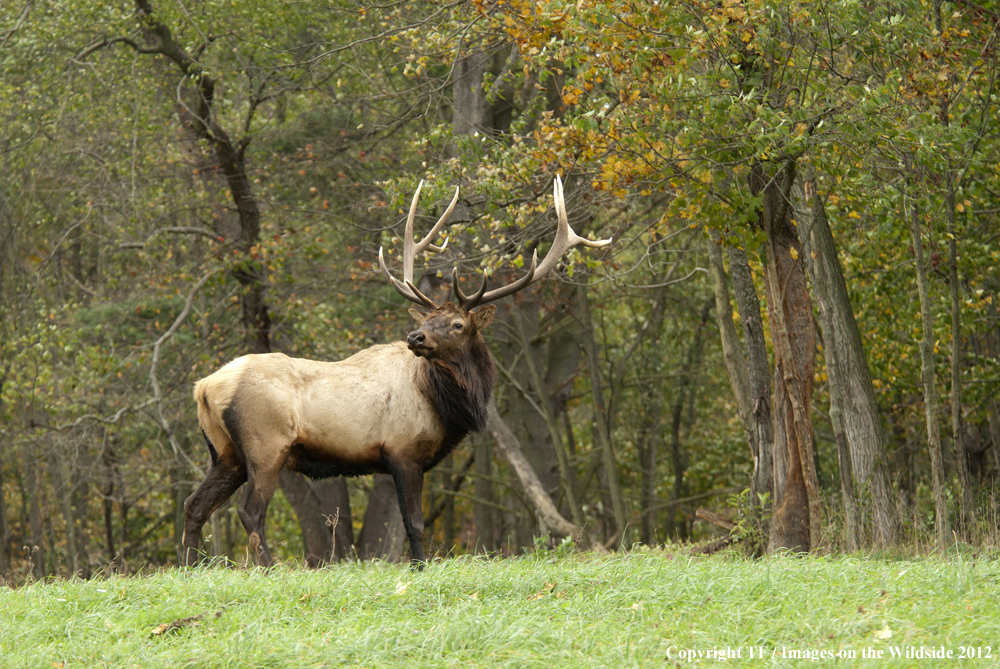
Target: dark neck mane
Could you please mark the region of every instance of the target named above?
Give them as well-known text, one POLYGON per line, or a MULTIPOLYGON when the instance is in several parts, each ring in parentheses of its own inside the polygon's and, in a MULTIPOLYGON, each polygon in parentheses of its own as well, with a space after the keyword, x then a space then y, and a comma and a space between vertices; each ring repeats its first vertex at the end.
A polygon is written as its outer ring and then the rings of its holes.
POLYGON ((469 432, 485 430, 488 419, 488 408, 495 379, 495 370, 491 354, 483 338, 477 334, 467 348, 463 349, 450 359, 427 359, 427 394, 436 409, 445 429, 445 437, 431 466, 437 463, 454 449, 469 432))

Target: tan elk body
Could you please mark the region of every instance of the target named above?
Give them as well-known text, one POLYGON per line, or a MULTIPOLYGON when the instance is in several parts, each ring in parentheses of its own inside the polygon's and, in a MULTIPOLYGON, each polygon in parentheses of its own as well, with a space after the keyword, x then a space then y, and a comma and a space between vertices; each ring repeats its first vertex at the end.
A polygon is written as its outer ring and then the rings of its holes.
POLYGON ((495 372, 492 358, 480 332, 494 320, 495 307, 488 304, 522 289, 552 271, 562 254, 577 243, 600 248, 612 240, 590 241, 577 236, 569 226, 559 177, 554 184, 558 228, 551 248, 540 264, 534 255, 526 275, 511 284, 486 292, 486 276, 476 294, 466 297, 458 287, 457 270, 452 272, 456 302, 439 306, 421 293, 413 283, 414 256, 426 248, 441 251, 429 242, 449 218, 459 194, 426 237, 415 244, 412 231, 420 188, 414 194, 404 235, 403 282, 390 275, 380 251, 380 268, 397 292, 431 312, 409 310, 421 327, 408 334, 407 341, 373 346, 337 363, 292 358, 280 353, 241 356, 194 385, 199 419, 213 462, 203 482, 185 502, 185 563, 197 561, 201 530, 211 513, 246 481, 247 485, 238 509, 257 563, 269 566, 273 561, 265 538, 264 520, 283 467, 314 478, 382 472, 393 476, 414 565, 423 563, 422 475, 453 450, 469 432, 485 429, 495 372))
POLYGON ((254 435, 248 438, 282 446, 273 450, 273 456, 294 471, 299 459, 322 460, 331 450, 347 469, 361 469, 378 457, 380 447, 400 456, 416 456, 414 445, 441 441, 445 432, 425 392, 420 390, 426 360, 414 355, 402 341, 391 344, 374 346, 337 363, 292 358, 280 353, 249 355, 236 359, 195 385, 194 396, 198 406, 199 422, 220 456, 233 447, 223 414, 230 407, 253 406, 254 435))

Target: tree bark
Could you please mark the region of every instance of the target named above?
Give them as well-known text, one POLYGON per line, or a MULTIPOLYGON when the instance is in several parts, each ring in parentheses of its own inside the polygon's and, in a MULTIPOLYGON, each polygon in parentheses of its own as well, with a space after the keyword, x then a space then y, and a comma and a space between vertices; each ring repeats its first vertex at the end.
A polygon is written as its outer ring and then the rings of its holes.
MULTIPOLYGON (((250 353, 271 353, 271 319, 265 299, 265 274, 261 264, 254 256, 254 247, 259 243, 261 216, 251 180, 246 170, 245 153, 251 138, 248 134, 235 141, 217 121, 214 108, 216 80, 174 38, 168 26, 155 18, 152 6, 148 0, 136 0, 137 14, 155 41, 155 47, 142 53, 159 53, 171 61, 193 84, 188 105, 181 114, 183 124, 192 134, 211 145, 216 163, 224 175, 237 212, 238 230, 231 230, 224 226, 216 230, 243 253, 243 259, 233 270, 233 275, 242 286, 241 309, 247 348, 250 353)), ((325 508, 339 508, 337 499, 318 499, 315 488, 309 495, 308 484, 300 474, 282 477, 282 487, 303 527, 312 527, 325 508)), ((329 542, 322 539, 324 533, 311 530, 305 533, 307 556, 328 555, 329 542)), ((251 100, 244 125, 248 128, 258 102, 251 100)), ((222 225, 224 219, 220 218, 217 225, 222 225)))
POLYGON ((790 191, 795 174, 795 162, 788 160, 780 174, 766 175, 761 165, 756 166, 751 177, 751 190, 764 195, 758 221, 767 238, 765 275, 776 362, 775 421, 783 423, 784 431, 775 434, 784 435, 788 464, 784 495, 776 511, 772 528, 772 549, 783 548, 805 552, 818 547, 821 534, 821 513, 819 492, 813 457, 813 441, 810 414, 815 358, 816 335, 801 256, 801 244, 791 220, 790 191))
POLYGON ((494 532, 494 524, 493 511, 494 495, 492 478, 492 456, 489 438, 478 434, 473 437, 474 460, 476 477, 474 483, 474 493, 477 501, 474 506, 474 518, 476 530, 477 552, 494 553, 497 548, 494 532))
POLYGON ((949 169, 948 176, 949 180, 945 203, 948 225, 949 271, 951 306, 951 332, 952 336, 951 357, 951 391, 950 395, 951 423, 960 491, 962 530, 967 539, 976 522, 974 501, 967 455, 963 436, 961 374, 962 346, 961 321, 961 299, 957 255, 955 200, 954 184, 949 169))
POLYGON ((716 318, 720 333, 725 365, 753 462, 756 470, 759 448, 753 426, 752 414, 749 399, 749 378, 746 358, 743 346, 737 334, 733 320, 728 285, 721 249, 718 240, 713 238, 708 245, 709 269, 713 282, 713 292, 716 309, 716 318))
POLYGON ((525 327, 520 314, 514 316, 524 359, 538 398, 537 411, 544 419, 557 459, 561 485, 567 501, 574 524, 578 527, 583 527, 583 518, 577 495, 575 477, 570 465, 561 436, 558 420, 552 407, 552 397, 538 367, 530 341, 525 331, 525 327))
POLYGON ((453 131, 455 135, 493 134, 493 111, 483 86, 485 75, 491 64, 491 56, 483 51, 475 51, 460 58, 455 65, 455 78, 453 84, 453 131))
POLYGON ((759 300, 753 281, 745 252, 737 247, 729 247, 730 272, 746 345, 749 390, 748 399, 753 437, 758 449, 751 481, 751 508, 759 508, 763 502, 761 536, 768 537, 771 531, 770 515, 766 512, 772 508, 778 498, 777 492, 784 490, 784 469, 780 469, 780 488, 778 479, 779 469, 775 456, 774 424, 772 420, 770 370, 759 300))
MULTIPOLYGON (((568 521, 561 515, 542 485, 523 453, 520 443, 497 411, 495 403, 491 403, 489 410, 489 420, 487 429, 493 436, 504 455, 514 470, 539 519, 549 531, 558 536, 581 539, 581 529, 568 521)), ((596 541, 590 544, 590 549, 605 555, 608 551, 596 541)))
POLYGON ((52 482, 53 493, 58 499, 66 530, 67 560, 71 575, 76 576, 80 575, 81 567, 78 563, 79 557, 77 547, 77 536, 71 500, 72 494, 72 488, 67 484, 63 469, 63 462, 58 448, 50 447, 48 455, 49 474, 52 482))
POLYGON ((519 442, 497 411, 495 404, 491 404, 487 429, 493 436, 504 455, 515 471, 522 486, 532 503, 536 513, 547 529, 555 535, 575 537, 579 534, 579 528, 561 515, 536 474, 524 455, 519 442))
POLYGON ((640 532, 640 541, 650 547, 656 543, 656 515, 653 510, 657 506, 656 489, 658 480, 656 474, 657 462, 661 439, 661 398, 657 388, 648 387, 642 390, 646 409, 643 428, 641 432, 638 446, 641 477, 641 492, 640 507, 641 511, 640 532))
MULTIPOLYGON (((815 259, 810 265, 824 329, 824 349, 831 391, 831 419, 834 423, 835 434, 842 433, 849 449, 840 459, 851 464, 851 480, 858 486, 866 485, 871 506, 872 538, 876 546, 888 546, 894 542, 896 533, 896 516, 887 467, 886 440, 881 424, 875 393, 867 363, 863 342, 856 321, 822 199, 809 181, 805 192, 807 205, 811 205, 811 224, 810 247, 815 259)), ((853 498, 844 505, 854 502, 853 498)))
POLYGON ((628 545, 625 535, 627 523, 617 461, 615 455, 608 422, 608 414, 605 406, 603 384, 596 334, 587 293, 587 287, 583 287, 580 291, 581 317, 584 328, 584 348, 587 357, 590 377, 595 426, 594 430, 595 442, 602 455, 602 462, 607 480, 615 520, 618 542, 624 545, 628 545))
POLYGON ((358 557, 363 560, 380 559, 390 562, 398 562, 403 559, 406 543, 406 535, 395 486, 392 476, 385 474, 375 474, 367 508, 356 546, 358 557))
POLYGON ((939 426, 937 418, 938 408, 934 351, 933 314, 924 259, 922 236, 920 228, 918 206, 914 203, 911 208, 911 222, 910 226, 915 259, 922 327, 920 347, 926 426, 932 474, 932 485, 935 507, 935 528, 938 545, 943 547, 950 543, 951 526, 947 503, 947 497, 939 426))
POLYGON ((24 481, 26 497, 25 501, 28 509, 30 535, 27 542, 27 548, 30 553, 29 557, 32 562, 35 576, 41 580, 46 577, 44 534, 36 461, 35 455, 29 448, 25 448, 23 455, 24 465, 24 481))
MULTIPOLYGON (((855 493, 853 458, 843 419, 842 381, 838 377, 839 367, 838 363, 843 352, 839 351, 834 328, 830 294, 831 288, 821 252, 812 250, 816 260, 808 264, 812 276, 815 294, 820 305, 820 317, 822 329, 822 342, 829 386, 829 416, 837 447, 839 474, 844 518, 843 538, 845 551, 854 552, 860 549, 861 531, 861 521, 855 493)), ((814 235, 818 223, 814 220, 811 227, 814 235)))
MULTIPOLYGON (((0 445, 0 588, 4 585, 10 572, 9 531, 5 498, 3 491, 4 485, 3 462, 2 456, 5 451, 1 443, 0 445)), ((2 441, 2 436, 0 436, 0 441, 2 441)))
POLYGON ((314 568, 345 558, 353 548, 353 533, 348 493, 345 480, 340 478, 312 481, 283 468, 279 478, 282 489, 293 508, 303 511, 297 517, 302 534, 307 565, 314 568))
MULTIPOLYGON (((6 368, 0 378, 0 588, 4 585, 10 572, 11 561, 7 512, 4 490, 4 455, 9 451, 6 443, 8 431, 8 427, 4 418, 6 414, 6 409, 3 399, 3 391, 6 380, 6 368)), ((4 265, 6 260, 2 242, 0 242, 0 291, 4 288, 3 284, 5 271, 4 265)), ((0 221, 2 221, 5 208, 5 197, 0 192, 0 221)), ((3 226, 0 226, 0 234, 3 234, 3 226)))

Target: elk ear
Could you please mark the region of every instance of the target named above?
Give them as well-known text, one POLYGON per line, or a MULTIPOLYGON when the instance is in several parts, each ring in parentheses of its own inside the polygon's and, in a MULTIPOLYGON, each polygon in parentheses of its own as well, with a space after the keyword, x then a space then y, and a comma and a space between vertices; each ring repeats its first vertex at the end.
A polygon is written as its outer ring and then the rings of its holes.
POLYGON ((427 318, 430 314, 421 311, 415 308, 410 308, 408 311, 412 318, 416 321, 418 325, 422 325, 427 318))
POLYGON ((477 331, 480 331, 490 325, 494 320, 496 313, 496 305, 488 305, 479 309, 471 314, 473 322, 477 331))

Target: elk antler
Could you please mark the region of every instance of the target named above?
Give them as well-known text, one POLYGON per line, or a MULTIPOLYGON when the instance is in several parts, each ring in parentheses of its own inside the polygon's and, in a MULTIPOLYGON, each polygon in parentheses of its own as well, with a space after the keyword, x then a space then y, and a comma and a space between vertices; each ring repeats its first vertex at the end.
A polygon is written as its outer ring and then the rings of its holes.
POLYGON ((554 201, 558 222, 556 234, 551 247, 539 265, 535 251, 527 273, 514 283, 486 292, 486 275, 484 274, 482 284, 476 294, 470 297, 464 295, 459 287, 457 269, 453 270, 453 284, 458 304, 462 309, 470 310, 474 307, 490 303, 517 292, 546 276, 557 264, 561 256, 574 246, 582 244, 592 248, 602 248, 612 243, 612 239, 598 240, 589 240, 578 235, 572 230, 569 224, 561 178, 557 175, 554 182, 554 201))
POLYGON ((413 228, 419 196, 423 183, 422 179, 413 197, 406 224, 404 238, 403 261, 403 282, 396 279, 389 271, 385 263, 381 246, 379 252, 379 264, 382 272, 396 291, 409 300, 433 310, 438 308, 437 304, 418 290, 413 281, 414 255, 428 248, 435 252, 441 252, 447 247, 448 237, 440 247, 430 243, 434 237, 449 218, 457 202, 459 195, 458 187, 449 206, 426 236, 418 243, 414 243, 413 234, 413 228))
MULTIPOLYGON (((557 175, 554 182, 554 201, 558 222, 556 234, 551 247, 539 265, 536 250, 526 274, 512 283, 487 292, 487 275, 483 275, 481 286, 475 294, 467 297, 459 287, 458 268, 453 269, 452 277, 457 305, 462 309, 468 311, 478 306, 490 303, 517 292, 547 275, 556 265, 563 254, 573 247, 580 244, 593 248, 602 248, 612 243, 612 239, 598 240, 589 240, 578 235, 570 228, 566 208, 561 178, 557 175)), ((405 230, 403 256, 403 282, 392 276, 385 264, 382 247, 379 252, 379 264, 382 272, 396 291, 409 300, 433 310, 439 306, 418 290, 413 281, 414 256, 428 247, 436 252, 444 251, 448 240, 440 247, 429 243, 432 238, 447 221, 458 199, 458 188, 450 205, 429 233, 418 243, 413 242, 413 227, 418 199, 423 182, 421 181, 413 198, 405 230)))

